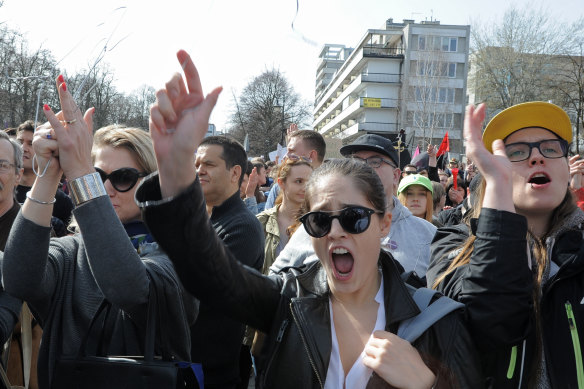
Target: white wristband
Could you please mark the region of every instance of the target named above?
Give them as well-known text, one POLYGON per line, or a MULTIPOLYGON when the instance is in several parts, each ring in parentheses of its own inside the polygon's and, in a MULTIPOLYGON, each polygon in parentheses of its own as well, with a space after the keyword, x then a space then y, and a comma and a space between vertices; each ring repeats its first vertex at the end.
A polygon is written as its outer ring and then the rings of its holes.
POLYGON ((99 173, 95 172, 75 179, 69 182, 69 186, 71 197, 76 207, 77 206, 97 197, 108 196, 99 173))

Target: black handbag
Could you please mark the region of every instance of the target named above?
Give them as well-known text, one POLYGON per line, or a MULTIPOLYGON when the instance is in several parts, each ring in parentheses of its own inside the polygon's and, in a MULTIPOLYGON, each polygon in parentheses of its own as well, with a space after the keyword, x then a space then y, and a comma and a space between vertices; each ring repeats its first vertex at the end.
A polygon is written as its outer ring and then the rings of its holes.
MULTIPOLYGON (((154 349, 156 329, 156 313, 157 309, 155 285, 151 282, 144 347, 144 356, 107 356, 103 346, 109 345, 118 310, 112 307, 112 304, 105 299, 94 316, 77 355, 61 357, 57 364, 53 378, 51 388, 58 389, 134 389, 154 388, 161 389, 204 389, 203 373, 201 364, 166 360, 154 356, 154 349), (104 311, 105 317, 99 338, 97 355, 86 355, 87 345, 93 327, 104 311)), ((162 336, 166 335, 161 331, 162 336)))

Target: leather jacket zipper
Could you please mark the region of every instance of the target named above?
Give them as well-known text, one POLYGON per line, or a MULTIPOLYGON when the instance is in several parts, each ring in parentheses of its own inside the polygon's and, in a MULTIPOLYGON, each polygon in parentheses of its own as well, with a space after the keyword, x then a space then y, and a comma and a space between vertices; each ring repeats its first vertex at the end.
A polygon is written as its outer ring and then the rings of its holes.
POLYGON ((578 387, 580 389, 584 389, 584 370, 581 349, 578 332, 577 325, 574 315, 571 303, 568 301, 566 301, 565 306, 571 335, 572 339, 575 358, 578 387))
POLYGON ((305 350, 308 356, 309 361, 315 374, 317 378, 321 389, 325 389, 324 388, 323 382, 316 368, 316 366, 311 355, 311 354, 308 349, 306 340, 305 338, 298 319, 291 305, 291 311, 295 322, 299 330, 300 331, 298 331, 302 339, 305 350))
MULTIPOLYGON (((270 371, 271 366, 276 354, 286 329, 288 325, 289 321, 288 319, 284 319, 281 324, 275 341, 276 341, 276 346, 274 350, 272 351, 270 359, 264 370, 264 373, 266 373, 270 371)), ((268 375, 263 373, 263 380, 262 378, 263 383, 262 387, 266 387, 266 381, 268 377, 268 375)))

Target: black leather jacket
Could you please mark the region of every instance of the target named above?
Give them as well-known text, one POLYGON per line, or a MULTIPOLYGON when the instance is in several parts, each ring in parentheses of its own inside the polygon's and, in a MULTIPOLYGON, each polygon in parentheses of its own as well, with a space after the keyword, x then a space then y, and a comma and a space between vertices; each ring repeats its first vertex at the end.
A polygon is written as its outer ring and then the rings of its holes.
MULTIPOLYGON (((457 252, 453 251, 462 245, 471 231, 476 237, 470 263, 459 267, 447 276, 437 289, 446 295, 465 304, 469 328, 479 350, 487 387, 496 389, 505 388, 529 388, 540 378, 536 369, 541 360, 536 347, 536 325, 533 301, 534 276, 528 265, 527 248, 527 221, 523 216, 493 209, 483 208, 479 219, 471 221, 472 231, 460 226, 439 229, 432 244, 432 259, 427 274, 428 285, 432 284, 446 269, 457 252)), ((558 226, 545 243, 552 262, 559 266, 558 272, 544 283, 539 310, 547 374, 552 388, 578 388, 578 377, 584 378, 584 371, 581 362, 584 357, 579 339, 584 339, 584 250, 583 231, 584 213, 578 208, 558 226)))
MULTIPOLYGON (((329 305, 329 291, 325 272, 318 262, 304 269, 289 268, 277 275, 268 277, 239 263, 216 236, 209 223, 198 179, 184 192, 170 201, 152 202, 160 199, 158 179, 154 176, 144 181, 135 195, 143 211, 143 217, 156 239, 173 261, 185 288, 203 301, 222 306, 228 314, 268 334, 260 360, 260 374, 258 378, 259 388, 324 388, 331 350, 331 331, 329 305)), ((437 376, 435 388, 479 388, 481 379, 476 352, 459 312, 454 312, 439 321, 413 343, 424 360, 437 376)), ((412 292, 401 279, 393 259, 388 254, 381 252, 379 262, 383 274, 385 288, 386 330, 396 333, 400 322, 420 312, 411 296, 412 292)), ((390 388, 374 373, 367 388, 390 388)))

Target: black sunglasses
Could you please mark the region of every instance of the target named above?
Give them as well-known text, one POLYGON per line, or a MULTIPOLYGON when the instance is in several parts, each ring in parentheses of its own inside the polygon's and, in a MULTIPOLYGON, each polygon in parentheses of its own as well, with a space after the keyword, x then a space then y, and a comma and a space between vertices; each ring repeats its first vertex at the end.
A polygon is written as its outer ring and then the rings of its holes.
POLYGON ((530 158, 533 148, 537 148, 542 156, 549 159, 555 159, 565 157, 567 156, 569 145, 567 141, 563 139, 549 139, 536 142, 522 142, 512 143, 505 146, 506 153, 508 158, 511 162, 519 162, 530 158))
POLYGON ((132 189, 136 184, 139 178, 144 177, 148 175, 148 173, 140 172, 134 168, 122 168, 115 170, 108 174, 99 168, 95 167, 95 169, 99 174, 103 182, 109 179, 111 184, 116 191, 121 192, 126 192, 132 189))
POLYGON ((322 237, 328 234, 331 228, 333 219, 338 219, 341 226, 346 232, 353 234, 360 234, 367 230, 370 224, 372 214, 383 214, 383 212, 360 206, 350 206, 339 211, 321 211, 309 212, 305 214, 299 219, 303 224, 308 234, 313 237, 318 238, 322 237), (340 212, 338 215, 330 215, 333 213, 340 212))

